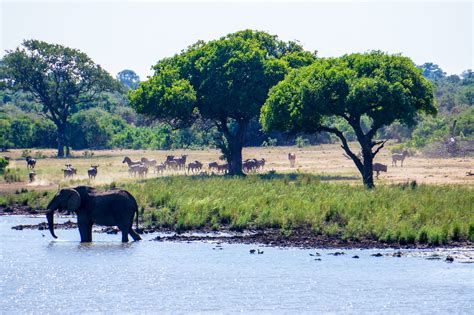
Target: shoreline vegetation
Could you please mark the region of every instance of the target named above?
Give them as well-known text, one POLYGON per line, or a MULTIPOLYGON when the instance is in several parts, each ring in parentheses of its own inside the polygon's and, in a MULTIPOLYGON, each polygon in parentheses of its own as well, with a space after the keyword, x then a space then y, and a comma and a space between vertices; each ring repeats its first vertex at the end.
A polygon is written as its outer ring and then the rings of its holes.
MULTIPOLYGON (((136 198, 140 208, 141 228, 144 233, 159 232, 177 233, 157 240, 184 241, 202 240, 247 243, 258 243, 272 246, 370 248, 398 247, 402 248, 471 247, 474 243, 474 196, 472 187, 457 185, 437 186, 412 183, 388 185, 378 185, 374 190, 367 190, 361 185, 324 181, 321 176, 309 174, 268 174, 250 175, 244 178, 212 176, 172 176, 125 183, 111 183, 101 188, 119 187, 130 191, 136 198), (214 232, 231 233, 227 237, 214 232)), ((0 196, 0 214, 39 214, 56 191, 26 191, 0 196)), ((113 229, 104 232, 114 233, 113 229)))

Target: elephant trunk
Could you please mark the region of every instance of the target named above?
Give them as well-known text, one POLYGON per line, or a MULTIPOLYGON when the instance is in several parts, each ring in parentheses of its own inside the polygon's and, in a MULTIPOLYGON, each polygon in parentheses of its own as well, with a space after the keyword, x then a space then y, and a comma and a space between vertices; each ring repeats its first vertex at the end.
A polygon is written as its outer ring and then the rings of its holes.
POLYGON ((58 238, 57 237, 54 232, 54 209, 50 209, 46 214, 47 219, 48 223, 49 230, 51 234, 54 238, 58 238))

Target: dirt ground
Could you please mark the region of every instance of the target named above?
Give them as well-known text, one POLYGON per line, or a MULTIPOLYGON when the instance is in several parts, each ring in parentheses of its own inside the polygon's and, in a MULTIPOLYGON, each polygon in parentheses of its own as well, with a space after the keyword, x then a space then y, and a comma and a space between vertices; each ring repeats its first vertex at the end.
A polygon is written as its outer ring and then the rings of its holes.
MULTIPOLYGON (((217 159, 221 155, 218 150, 209 149, 205 150, 177 150, 173 151, 153 150, 114 150, 94 151, 94 158, 76 158, 60 159, 50 158, 38 159, 35 170, 37 174, 35 183, 27 183, 28 173, 25 160, 21 156, 21 150, 14 150, 2 154, 11 158, 9 167, 20 171, 22 182, 10 183, 0 182, 0 193, 14 191, 22 188, 42 190, 77 184, 99 185, 119 181, 137 180, 137 178, 130 178, 126 164, 122 163, 124 157, 128 156, 133 160, 139 160, 142 156, 164 162, 166 155, 175 155, 188 154, 187 162, 198 160, 204 163, 206 169, 209 162, 216 161, 223 163, 217 159), (62 170, 65 164, 70 164, 78 169, 78 174, 72 179, 64 179, 62 170), (92 165, 99 165, 97 178, 93 180, 88 180, 87 169, 92 165)), ((330 144, 300 148, 294 147, 245 148, 243 152, 243 158, 266 158, 265 172, 273 170, 279 173, 299 172, 303 173, 320 174, 324 180, 346 181, 357 184, 361 183, 360 175, 352 161, 343 156, 343 152, 339 144, 330 144), (289 152, 296 153, 296 168, 291 168, 287 156, 289 152)), ((474 172, 474 157, 434 159, 423 157, 420 153, 406 158, 403 167, 393 167, 391 161, 391 154, 388 147, 383 149, 377 156, 375 162, 383 163, 388 165, 388 173, 381 173, 375 184, 386 184, 404 182, 415 180, 419 183, 436 184, 458 184, 474 186, 474 176, 466 176, 467 172, 474 172)), ((47 156, 54 154, 54 150, 33 150, 33 155, 38 151, 47 156)), ((185 172, 165 172, 164 176, 183 174, 185 172)), ((82 157, 82 151, 74 151, 74 156, 82 157)), ((159 176, 150 171, 148 178, 159 176)))

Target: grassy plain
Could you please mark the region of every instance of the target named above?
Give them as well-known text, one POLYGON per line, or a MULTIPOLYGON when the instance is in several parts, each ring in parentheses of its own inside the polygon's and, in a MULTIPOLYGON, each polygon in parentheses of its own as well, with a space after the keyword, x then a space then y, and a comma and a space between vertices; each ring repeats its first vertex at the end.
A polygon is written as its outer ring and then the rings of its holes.
MULTIPOLYGON (((388 173, 382 173, 376 183, 376 189, 369 191, 364 188, 352 162, 346 159, 336 144, 302 148, 288 147, 262 148, 248 148, 244 150, 244 157, 266 158, 267 162, 264 173, 250 175, 245 178, 231 178, 219 176, 184 176, 184 172, 167 173, 163 176, 151 173, 145 181, 129 177, 126 165, 121 163, 125 155, 137 160, 141 156, 163 160, 167 154, 189 154, 188 161, 199 160, 205 163, 218 160, 219 153, 214 150, 190 151, 96 151, 94 158, 52 159, 39 159, 37 165, 37 182, 2 183, 0 187, 0 205, 22 204, 35 208, 43 208, 59 186, 72 186, 82 184, 107 187, 116 186, 124 187, 136 197, 141 209, 145 227, 159 229, 173 229, 180 231, 206 229, 256 230, 277 229, 284 235, 299 230, 308 231, 313 234, 356 241, 366 239, 389 243, 437 245, 469 240, 474 243, 474 182, 472 176, 466 176, 466 172, 474 170, 474 158, 429 159, 418 156, 407 158, 403 167, 392 167, 388 150, 378 157, 377 162, 389 164, 388 173), (64 180, 60 167, 69 162, 78 168, 78 176, 73 180, 64 180), (99 164, 99 173, 96 180, 87 179, 87 168, 94 164, 99 164), (287 152, 297 152, 297 168, 290 168, 287 158, 287 152), (416 186, 409 183, 416 180, 416 186)), ((19 159, 21 152, 15 151, 9 153, 13 159, 10 168, 19 169, 20 176, 26 180, 27 173, 25 161, 19 159)))

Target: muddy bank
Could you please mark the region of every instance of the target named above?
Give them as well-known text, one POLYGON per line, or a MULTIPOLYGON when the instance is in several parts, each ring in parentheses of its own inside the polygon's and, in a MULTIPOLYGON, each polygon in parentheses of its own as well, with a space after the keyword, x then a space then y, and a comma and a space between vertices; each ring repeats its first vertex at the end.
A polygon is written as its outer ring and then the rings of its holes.
MULTIPOLYGON (((407 249, 432 249, 455 248, 465 248, 474 249, 474 243, 467 241, 452 241, 446 244, 434 246, 433 245, 416 243, 412 244, 386 243, 371 239, 347 240, 335 236, 315 235, 311 230, 295 230, 290 233, 276 229, 260 230, 250 230, 242 232, 238 232, 224 228, 216 232, 206 228, 179 233, 172 229, 156 228, 141 228, 136 231, 140 234, 163 233, 165 236, 157 236, 152 240, 157 241, 188 242, 198 241, 207 242, 219 242, 231 244, 260 244, 266 246, 282 247, 313 248, 330 249, 334 248, 351 249, 370 249, 377 248, 384 249, 388 248, 407 249)), ((12 229, 19 230, 27 229, 48 230, 47 221, 42 223, 30 225, 20 225, 12 227, 12 229)), ((116 234, 120 232, 117 227, 94 226, 94 232, 101 233, 116 234)), ((33 212, 19 207, 13 212, 2 213, 20 215, 25 214, 30 215, 34 214, 40 217, 45 214, 42 212, 33 212)), ((64 223, 55 223, 54 229, 76 229, 78 225, 70 220, 64 223)))
POLYGON ((467 241, 452 242, 437 246, 431 246, 427 244, 413 244, 403 245, 396 243, 384 243, 379 241, 367 239, 359 240, 344 240, 340 238, 321 235, 315 235, 310 231, 295 231, 288 235, 284 235, 280 230, 269 230, 267 231, 250 231, 242 233, 238 233, 231 231, 210 232, 202 231, 194 231, 183 234, 176 234, 168 236, 158 236, 153 240, 159 241, 192 242, 192 241, 215 242, 219 242, 231 244, 260 244, 265 246, 284 247, 294 247, 308 249, 314 248, 329 249, 339 248, 348 249, 369 249, 378 248, 383 249, 387 248, 410 249, 430 249, 453 248, 467 248, 474 249, 474 244, 467 241))
POLYGON ((0 216, 7 215, 39 215, 43 213, 42 211, 38 211, 27 205, 24 205, 17 204, 9 206, 4 206, 0 205, 0 216))

